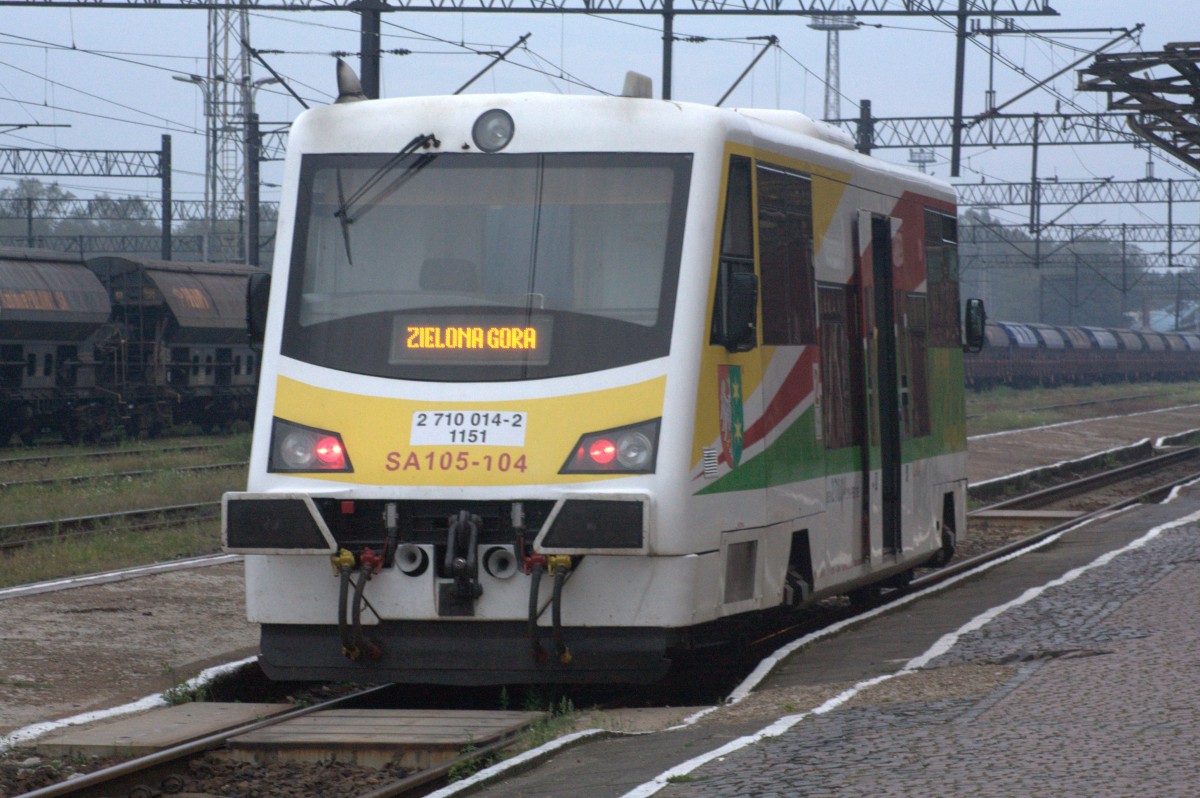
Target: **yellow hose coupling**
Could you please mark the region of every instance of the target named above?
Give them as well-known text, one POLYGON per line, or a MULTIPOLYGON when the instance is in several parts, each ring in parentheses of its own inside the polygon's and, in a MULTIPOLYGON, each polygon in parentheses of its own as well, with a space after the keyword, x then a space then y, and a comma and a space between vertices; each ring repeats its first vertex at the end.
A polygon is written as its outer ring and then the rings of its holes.
POLYGON ((569 555, 548 555, 546 558, 546 567, 548 575, 553 575, 559 570, 570 571, 573 565, 572 557, 569 555))
POLYGON ((355 565, 355 557, 350 551, 343 548, 337 554, 330 557, 335 577, 339 574, 342 568, 353 569, 355 565))

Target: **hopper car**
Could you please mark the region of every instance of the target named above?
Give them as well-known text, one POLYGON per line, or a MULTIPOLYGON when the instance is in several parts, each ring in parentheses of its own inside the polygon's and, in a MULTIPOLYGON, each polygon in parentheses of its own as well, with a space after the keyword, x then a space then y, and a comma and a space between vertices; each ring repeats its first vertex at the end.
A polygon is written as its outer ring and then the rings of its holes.
POLYGON ((247 339, 245 295, 249 275, 257 270, 236 264, 180 263, 120 257, 84 259, 69 254, 40 250, 0 249, 0 445, 16 437, 28 444, 49 433, 70 442, 98 440, 115 434, 152 436, 173 425, 191 423, 210 431, 252 418, 257 384, 257 355, 247 339))

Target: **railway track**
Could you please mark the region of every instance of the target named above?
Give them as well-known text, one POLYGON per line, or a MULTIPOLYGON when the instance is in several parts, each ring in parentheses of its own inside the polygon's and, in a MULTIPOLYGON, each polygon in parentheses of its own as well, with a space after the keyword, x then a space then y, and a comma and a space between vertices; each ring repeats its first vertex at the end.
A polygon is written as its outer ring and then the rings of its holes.
POLYGON ((0 526, 0 550, 17 548, 64 537, 101 533, 136 531, 177 525, 199 520, 210 520, 219 516, 221 501, 204 502, 147 508, 92 515, 34 521, 0 526))
MULTIPOLYGON (((271 718, 251 722, 147 755, 135 758, 23 794, 21 798, 148 798, 183 792, 194 779, 189 773, 189 763, 197 756, 221 748, 234 737, 274 726, 316 712, 339 709, 364 709, 373 705, 393 686, 381 685, 358 690, 309 706, 296 709, 271 718)), ((389 781, 377 777, 374 784, 354 793, 359 798, 394 798, 411 794, 445 780, 456 769, 475 760, 489 757, 513 745, 518 736, 509 735, 428 768, 407 772, 402 777, 389 781)))
POLYGON ((1007 510, 1025 510, 1047 507, 1104 487, 1155 477, 1165 470, 1184 466, 1184 476, 1193 473, 1200 457, 1200 446, 1188 446, 1145 458, 1120 466, 1108 468, 1101 471, 988 505, 968 513, 969 518, 983 517, 988 513, 996 513, 1007 510))
POLYGON ((1200 480, 1200 447, 1186 447, 1115 468, 1078 478, 979 508, 968 513, 968 518, 980 520, 1007 515, 1015 522, 1005 542, 990 545, 987 550, 932 571, 912 580, 907 590, 924 589, 977 567, 1034 545, 1055 534, 1132 505, 1165 498, 1173 489, 1200 480), (1046 527, 1037 510, 1065 506, 1070 501, 1075 509, 1062 510, 1065 518, 1046 527), (1095 492, 1102 490, 1104 501, 1095 501, 1095 492))
MULTIPOLYGON (((919 575, 903 588, 881 592, 874 601, 862 605, 827 607, 810 614, 803 622, 778 629, 753 641, 751 648, 756 655, 739 664, 743 675, 751 671, 755 663, 750 661, 823 626, 937 584, 1033 545, 1060 531, 1134 503, 1160 498, 1176 486, 1200 479, 1200 448, 1195 447, 1162 455, 1118 469, 1078 479, 972 511, 973 520, 998 512, 1031 512, 1065 502, 1095 504, 1086 500, 1090 492, 1102 490, 1107 498, 1122 485, 1129 486, 1118 499, 1072 512, 1072 517, 1007 542, 943 568, 919 575), (1154 484, 1149 489, 1139 484, 1149 478, 1154 484)), ((184 787, 180 774, 188 759, 222 745, 230 737, 250 729, 240 728, 111 768, 30 793, 26 798, 48 798, 52 796, 154 796, 184 787)), ((409 795, 425 790, 445 779, 450 770, 511 745, 511 738, 469 753, 435 768, 410 775, 385 785, 364 786, 356 795, 383 798, 409 795)), ((357 696, 380 695, 369 691, 251 725, 255 728, 322 708, 344 707, 357 696)), ((613 695, 613 702, 618 705, 627 700, 644 703, 646 695, 613 695)), ((679 705, 675 695, 670 703, 679 705)))
POLYGON ((267 727, 321 710, 354 708, 387 687, 369 688, 285 713, 272 718, 238 726, 216 734, 207 736, 145 756, 134 758, 66 781, 29 792, 22 798, 50 798, 54 796, 71 796, 75 798, 113 798, 124 795, 149 797, 180 792, 186 783, 180 774, 189 758, 225 744, 227 740, 234 736, 267 727))
POLYGON ((167 471, 190 472, 201 472, 227 469, 247 466, 247 460, 213 464, 189 466, 182 466, 164 469, 147 469, 119 472, 110 472, 28 480, 0 481, 0 490, 22 487, 45 486, 63 484, 75 484, 91 481, 141 478, 155 475, 167 471))
POLYGON ((70 460, 81 460, 154 455, 172 452, 190 452, 203 451, 221 448, 224 444, 212 443, 210 444, 184 444, 161 447, 146 447, 140 448, 81 451, 72 451, 31 455, 23 455, 18 457, 0 458, 0 467, 21 466, 70 460))
POLYGON ((1173 487, 1200 477, 1200 447, 1188 446, 1072 478, 1058 477, 1050 485, 968 511, 970 536, 963 542, 960 553, 969 557, 1039 532, 1050 522, 1082 522, 1089 512, 1150 500, 1173 487))

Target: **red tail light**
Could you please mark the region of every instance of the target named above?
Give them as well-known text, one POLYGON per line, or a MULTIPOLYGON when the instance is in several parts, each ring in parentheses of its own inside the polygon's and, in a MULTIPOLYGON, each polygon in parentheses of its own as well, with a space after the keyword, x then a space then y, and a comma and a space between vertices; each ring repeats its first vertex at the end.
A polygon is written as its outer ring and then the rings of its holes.
POLYGON ((655 469, 660 418, 628 426, 590 433, 583 435, 574 446, 571 455, 558 473, 653 473, 655 469))
POLYGON ((305 426, 275 418, 273 422, 271 450, 268 467, 269 472, 353 472, 341 435, 335 432, 305 426))
POLYGON ((315 454, 317 459, 322 463, 332 468, 340 468, 344 466, 345 460, 343 448, 340 441, 336 438, 331 436, 326 436, 318 441, 315 448, 315 454))
POLYGON ((616 456, 616 447, 614 443, 603 437, 592 442, 587 451, 587 455, 593 463, 604 466, 610 464, 616 456))

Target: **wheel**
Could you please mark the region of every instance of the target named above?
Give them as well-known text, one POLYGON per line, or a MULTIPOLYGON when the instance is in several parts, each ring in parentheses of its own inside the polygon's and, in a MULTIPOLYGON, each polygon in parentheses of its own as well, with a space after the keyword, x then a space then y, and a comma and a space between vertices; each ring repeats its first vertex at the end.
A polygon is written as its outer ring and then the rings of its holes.
POLYGON ((941 548, 928 563, 929 567, 939 568, 948 565, 953 558, 956 552, 956 534, 954 530, 949 528, 943 528, 942 535, 942 544, 941 548))

